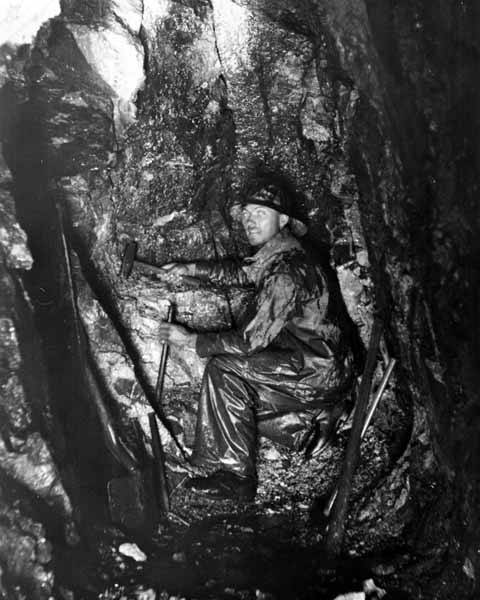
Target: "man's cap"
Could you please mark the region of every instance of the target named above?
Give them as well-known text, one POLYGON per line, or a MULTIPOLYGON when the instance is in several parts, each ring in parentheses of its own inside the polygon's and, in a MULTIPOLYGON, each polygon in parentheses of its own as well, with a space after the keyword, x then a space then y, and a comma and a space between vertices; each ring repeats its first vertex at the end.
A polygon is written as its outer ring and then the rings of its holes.
POLYGON ((270 184, 263 187, 244 198, 243 205, 254 204, 271 208, 282 214, 289 216, 289 226, 293 234, 298 237, 305 235, 308 229, 304 219, 299 218, 291 197, 291 196, 275 185, 270 184))

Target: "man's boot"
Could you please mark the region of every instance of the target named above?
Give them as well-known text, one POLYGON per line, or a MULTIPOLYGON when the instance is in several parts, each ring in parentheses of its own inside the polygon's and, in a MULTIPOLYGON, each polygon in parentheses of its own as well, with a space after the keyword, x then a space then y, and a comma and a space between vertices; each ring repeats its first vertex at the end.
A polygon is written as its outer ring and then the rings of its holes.
POLYGON ((208 476, 204 477, 195 477, 191 479, 186 483, 186 487, 198 493, 212 498, 223 499, 237 499, 245 501, 250 501, 255 498, 256 488, 256 481, 252 478, 240 476, 232 472, 223 470, 219 470, 208 476))

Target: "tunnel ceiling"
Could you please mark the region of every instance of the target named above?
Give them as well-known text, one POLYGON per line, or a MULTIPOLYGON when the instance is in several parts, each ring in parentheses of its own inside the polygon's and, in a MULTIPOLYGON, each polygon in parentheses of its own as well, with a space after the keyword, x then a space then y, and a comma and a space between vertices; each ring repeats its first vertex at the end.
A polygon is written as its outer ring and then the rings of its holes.
MULTIPOLYGON (((7 415, 1 469, 25 494, 42 494, 47 507, 60 507, 66 538, 75 539, 71 504, 82 505, 74 490, 80 472, 96 462, 100 434, 94 408, 84 408, 76 385, 64 374, 73 366, 69 357, 74 338, 68 294, 68 267, 60 236, 63 222, 71 249, 71 266, 82 330, 111 413, 134 453, 149 442, 148 417, 160 351, 156 327, 173 301, 176 321, 198 330, 232 326, 247 301, 244 289, 232 290, 228 299, 222 290, 170 285, 134 269, 129 279, 119 275, 126 242, 136 240, 140 257, 154 264, 246 254, 247 248, 239 230, 238 203, 259 163, 289 176, 303 194, 302 210, 309 215, 311 242, 327 247, 346 307, 363 343, 367 345, 374 316, 380 314, 385 326, 385 350, 398 360, 394 388, 381 418, 386 429, 396 423, 404 434, 401 456, 379 487, 369 506, 371 520, 352 537, 368 530, 373 548, 409 537, 424 553, 428 543, 450 550, 441 578, 448 598, 448 573, 461 589, 470 590, 478 560, 478 463, 472 440, 478 438, 478 210, 477 193, 479 102, 476 75, 478 67, 478 10, 473 0, 459 3, 342 0, 337 2, 236 0, 106 0, 102 2, 65 0, 45 14, 34 41, 14 40, 0 47, 2 173, 0 239, 2 251, 2 343, 13 357, 1 372, 6 393, 0 409, 7 415), (71 464, 71 453, 82 441, 73 421, 83 419, 93 426, 82 468, 71 464), (417 536, 411 534, 413 520, 429 510, 417 536), (36 484, 39 456, 50 478, 36 484), (69 402, 80 407, 70 414, 64 404, 67 385, 69 402), (392 514, 379 505, 390 497, 392 514)), ((171 433, 188 449, 193 435, 196 396, 205 363, 192 352, 171 352, 164 394, 169 419, 160 430, 168 452, 179 455, 171 433)), ((21 528, 3 494, 9 544, 0 545, 0 560, 19 577, 24 575, 35 589, 51 589, 50 558, 44 552, 42 578, 32 574, 32 560, 6 560, 21 528)), ((45 517, 23 508, 32 525, 45 517)), ((111 466, 107 458, 96 467, 107 472, 111 466)), ((29 533, 24 536, 28 543, 45 533, 29 533)))

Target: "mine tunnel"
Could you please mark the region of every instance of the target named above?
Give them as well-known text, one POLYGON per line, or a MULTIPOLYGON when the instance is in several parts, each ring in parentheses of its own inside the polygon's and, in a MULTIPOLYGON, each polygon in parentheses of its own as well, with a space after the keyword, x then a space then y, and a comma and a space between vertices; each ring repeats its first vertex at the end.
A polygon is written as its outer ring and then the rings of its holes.
MULTIPOLYGON (((413 0, 60 0, 30 3, 5 0, 0 9, 0 244, 1 248, 0 549, 0 598, 7 600, 159 599, 466 599, 479 597, 479 292, 478 177, 480 13, 475 0, 424 2, 413 0), (215 285, 199 277, 167 277, 165 265, 249 260, 252 250, 241 220, 254 183, 267 179, 288 184, 294 209, 307 230, 301 241, 329 291, 328 306, 350 343, 352 363, 348 389, 342 389, 342 408, 323 430, 317 415, 305 422, 299 445, 255 417, 254 497, 211 498, 187 486, 192 477, 206 476, 192 461, 204 375, 212 358, 197 353, 198 345, 165 343, 158 332, 168 319, 197 340, 239 329, 257 292, 249 285, 215 285), (379 401, 362 436, 358 434, 375 397, 379 401)), ((250 353, 240 376, 249 374, 250 353)))

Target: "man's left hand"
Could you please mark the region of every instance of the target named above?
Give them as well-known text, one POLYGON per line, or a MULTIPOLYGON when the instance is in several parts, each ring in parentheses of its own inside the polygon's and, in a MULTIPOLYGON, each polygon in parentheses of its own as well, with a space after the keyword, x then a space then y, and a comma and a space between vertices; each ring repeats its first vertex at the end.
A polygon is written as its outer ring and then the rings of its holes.
POLYGON ((197 334, 190 331, 181 325, 168 323, 169 322, 161 322, 159 330, 159 337, 164 342, 179 347, 186 347, 191 349, 195 349, 197 334))

